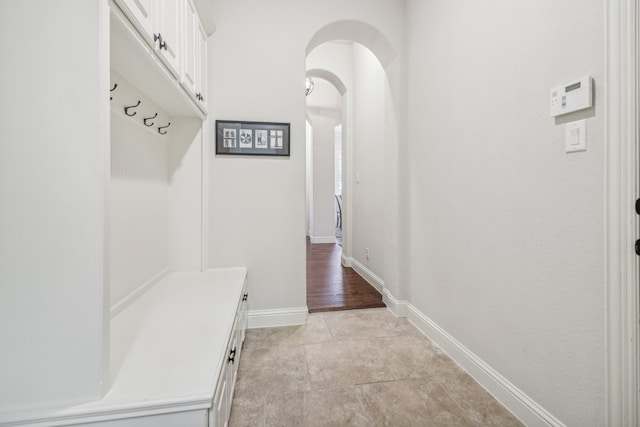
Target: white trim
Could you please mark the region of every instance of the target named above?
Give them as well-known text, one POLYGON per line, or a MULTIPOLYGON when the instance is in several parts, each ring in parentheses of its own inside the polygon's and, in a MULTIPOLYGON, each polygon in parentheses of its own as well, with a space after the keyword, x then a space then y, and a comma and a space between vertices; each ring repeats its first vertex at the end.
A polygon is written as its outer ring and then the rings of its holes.
POLYGON ((381 278, 374 273, 358 261, 352 258, 351 261, 351 267, 380 293, 384 294, 385 289, 384 282, 381 278))
POLYGON ((164 278, 170 273, 170 267, 165 267, 165 268, 131 292, 131 293, 124 298, 113 306, 110 310, 110 318, 113 319, 118 314, 130 305, 157 283, 164 278))
POLYGON ((386 305, 389 310, 396 316, 401 317, 408 317, 409 309, 409 303, 404 300, 398 300, 390 293, 388 289, 385 289, 383 293, 383 301, 386 305))
POLYGON ((633 205, 636 197, 636 182, 638 174, 637 153, 637 132, 638 48, 637 43, 638 21, 638 9, 635 0, 608 0, 606 6, 607 19, 606 42, 606 173, 605 216, 606 238, 605 246, 606 286, 606 397, 605 406, 606 425, 610 427, 632 427, 638 425, 638 351, 637 347, 638 325, 638 260, 633 251, 634 240, 638 237, 638 227, 633 205))
POLYGON ((337 241, 335 236, 311 236, 310 234, 310 240, 311 244, 335 244, 337 241))
MULTIPOLYGON (((100 123, 102 124, 99 130, 103 162, 102 179, 99 200, 103 214, 100 222, 103 233, 103 246, 101 256, 103 260, 101 271, 102 280, 102 295, 101 306, 97 308, 96 314, 99 314, 102 326, 102 351, 97 365, 102 367, 101 396, 105 395, 111 387, 111 366, 110 362, 111 346, 110 333, 111 325, 111 290, 110 286, 111 280, 111 197, 110 187, 111 181, 111 113, 105 97, 99 111, 102 115, 100 123)), ((111 69, 110 48, 111 39, 110 32, 110 17, 111 12, 109 4, 104 1, 99 9, 99 45, 98 50, 101 63, 98 78, 102 88, 107 83, 111 89, 110 80, 111 69)))
POLYGON ((306 324, 308 315, 308 308, 306 307, 298 307, 281 309, 265 310, 250 310, 248 313, 248 329, 284 326, 297 325, 302 325, 306 324))
MULTIPOLYGON (((206 120, 201 125, 201 183, 201 241, 200 266, 202 273, 208 270, 208 246, 209 226, 208 209, 209 179, 209 163, 208 124, 206 120)), ((210 98, 210 94, 205 95, 210 98)))
POLYGON ((361 263, 353 258, 343 256, 342 262, 345 267, 352 267, 357 273, 380 293, 382 294, 382 299, 385 304, 396 316, 403 317, 407 317, 407 302, 397 300, 385 286, 384 281, 361 263))
MULTIPOLYGON (((79 405, 72 408, 63 410, 53 414, 44 411, 38 412, 26 412, 16 413, 14 418, 6 418, 2 420, 2 426, 9 427, 23 426, 28 427, 59 427, 75 425, 85 426, 94 425, 100 426, 103 422, 109 425, 129 426, 140 421, 144 426, 146 421, 161 421, 157 416, 167 415, 179 417, 187 412, 194 411, 205 411, 211 406, 211 398, 207 396, 196 396, 192 402, 182 403, 178 401, 159 404, 142 404, 130 405, 119 410, 115 410, 109 407, 101 408, 100 412, 93 408, 87 409, 79 405)), ((183 397, 181 400, 186 401, 183 397)))
POLYGON ((342 255, 341 256, 341 262, 344 267, 352 267, 352 264, 353 258, 346 256, 343 251, 342 255))
POLYGON ((444 351, 484 388, 526 425, 530 427, 539 426, 556 426, 561 427, 565 425, 491 367, 428 317, 411 304, 404 301, 395 300, 395 307, 390 309, 395 314, 394 309, 406 310, 408 319, 422 332, 444 351))

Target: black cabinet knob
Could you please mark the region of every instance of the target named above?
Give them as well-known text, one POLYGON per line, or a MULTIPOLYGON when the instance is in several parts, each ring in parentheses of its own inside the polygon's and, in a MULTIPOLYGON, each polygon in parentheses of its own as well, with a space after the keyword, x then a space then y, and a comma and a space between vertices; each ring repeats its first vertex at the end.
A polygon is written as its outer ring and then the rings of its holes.
POLYGON ((247 301, 248 297, 248 293, 245 293, 243 296, 242 301, 247 301))
POLYGON ((640 239, 638 239, 637 241, 636 239, 635 246, 635 253, 638 255, 640 255, 640 239))
POLYGON ((635 205, 635 210, 638 215, 640 215, 640 199, 637 199, 635 205))
POLYGON ((233 350, 230 351, 228 359, 228 362, 233 364, 235 361, 236 349, 234 346, 233 350))

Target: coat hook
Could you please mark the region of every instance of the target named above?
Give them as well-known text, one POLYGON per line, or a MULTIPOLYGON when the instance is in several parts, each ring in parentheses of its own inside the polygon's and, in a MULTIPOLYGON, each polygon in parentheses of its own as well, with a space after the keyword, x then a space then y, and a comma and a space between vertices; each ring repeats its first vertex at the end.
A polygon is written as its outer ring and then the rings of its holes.
MULTIPOLYGON (((115 90, 118 86, 117 82, 116 84, 115 82, 113 88, 110 89, 110 92, 116 91, 115 90)), ((114 98, 110 97, 110 101, 111 100, 114 98)))
POLYGON ((161 129, 163 129, 168 128, 171 124, 171 122, 169 122, 166 126, 160 127, 158 127, 158 132, 163 135, 167 133, 166 131, 164 132, 163 133, 161 129))
POLYGON ((153 122, 149 124, 148 125, 147 121, 152 119, 156 117, 157 117, 158 114, 156 112, 155 115, 150 117, 144 118, 143 117, 144 126, 145 124, 148 128, 149 127, 153 126, 154 123, 153 122))
POLYGON ((137 107, 140 105, 141 101, 139 100, 136 105, 128 106, 124 107, 125 114, 128 116, 132 116, 136 115, 136 112, 133 112, 133 114, 129 114, 128 111, 129 109, 137 107))

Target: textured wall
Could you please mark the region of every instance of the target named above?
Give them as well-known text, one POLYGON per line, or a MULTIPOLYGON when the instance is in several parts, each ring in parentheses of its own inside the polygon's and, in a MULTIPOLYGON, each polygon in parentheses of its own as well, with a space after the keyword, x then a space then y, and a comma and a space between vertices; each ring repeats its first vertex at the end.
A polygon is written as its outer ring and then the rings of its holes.
POLYGON ((410 294, 412 303, 478 356, 567 425, 603 426, 604 379, 603 230, 603 93, 604 61, 603 2, 598 0, 557 2, 457 1, 408 1, 407 6, 408 155, 410 198, 410 294), (568 119, 587 118, 587 152, 565 154, 563 120, 549 118, 548 100, 550 88, 588 74, 595 78, 595 108, 571 115, 568 119))

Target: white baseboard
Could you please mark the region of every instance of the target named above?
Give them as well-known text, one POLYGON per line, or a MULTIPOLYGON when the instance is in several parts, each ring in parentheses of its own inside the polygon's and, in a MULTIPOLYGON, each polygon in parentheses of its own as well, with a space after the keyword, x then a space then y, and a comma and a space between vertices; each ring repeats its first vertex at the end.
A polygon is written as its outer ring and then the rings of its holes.
POLYGON ((406 301, 402 301, 398 300, 385 288, 382 293, 383 297, 383 301, 387 307, 395 316, 400 317, 408 317, 408 311, 409 313, 408 305, 409 305, 406 301))
POLYGON ((297 307, 285 309, 265 310, 250 310, 248 313, 248 329, 256 328, 275 327, 280 326, 301 325, 306 324, 308 315, 308 308, 306 307, 297 307))
POLYGON ((360 275, 383 295, 383 301, 394 315, 407 318, 425 335, 444 351, 485 389, 527 426, 532 427, 565 427, 565 425, 505 378, 499 373, 458 341, 428 317, 407 301, 396 299, 384 285, 384 281, 355 259, 351 258, 343 258, 342 262, 346 267, 347 261, 359 275, 360 275))
POLYGON ((310 236, 310 240, 311 244, 335 244, 337 241, 335 236, 310 236))
POLYGON ((344 267, 352 267, 352 263, 353 259, 350 257, 345 256, 344 253, 341 256, 341 262, 344 267))
POLYGON ((565 425, 505 378, 419 310, 405 301, 399 301, 388 295, 389 300, 393 306, 387 304, 394 314, 405 312, 408 319, 422 332, 445 352, 482 386, 519 419, 526 425, 530 427, 565 427, 565 425))
POLYGON ((384 294, 385 289, 384 282, 382 279, 358 261, 352 258, 351 261, 351 267, 380 293, 384 294))
POLYGON ((110 312, 111 319, 112 319, 141 296, 148 290, 157 283, 168 275, 170 271, 170 267, 166 267, 147 281, 142 284, 120 301, 111 307, 110 312))

